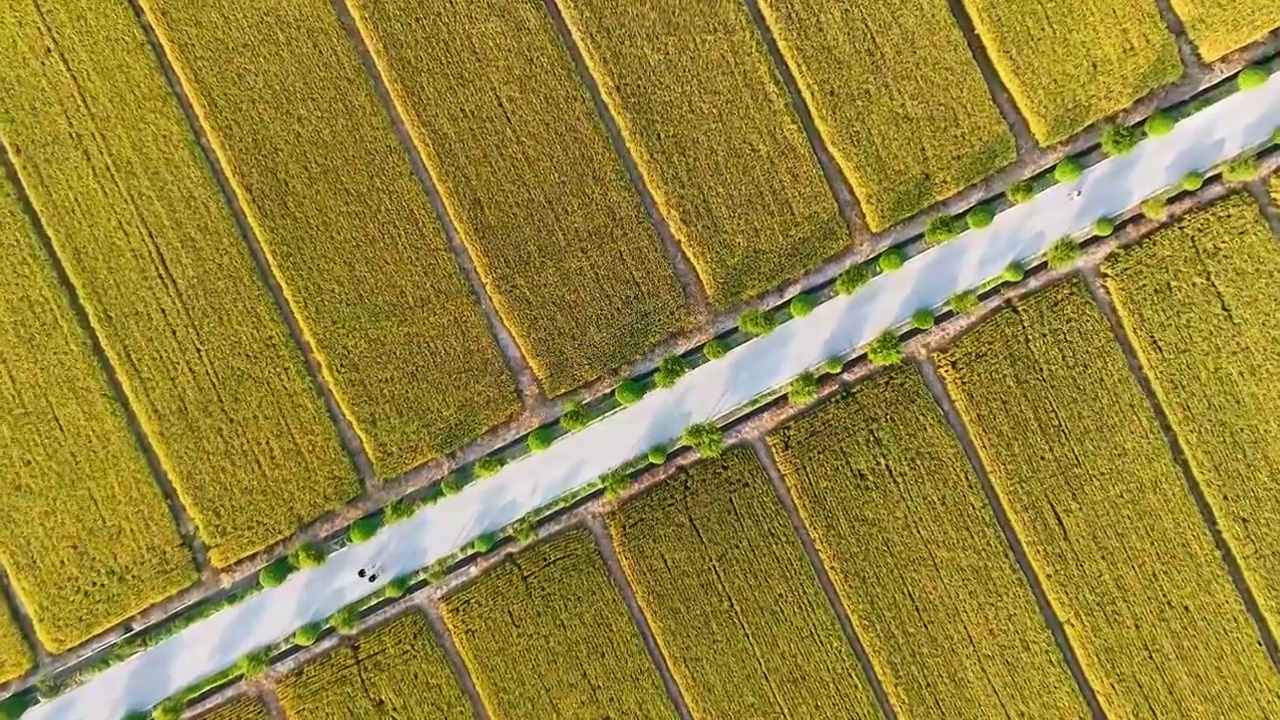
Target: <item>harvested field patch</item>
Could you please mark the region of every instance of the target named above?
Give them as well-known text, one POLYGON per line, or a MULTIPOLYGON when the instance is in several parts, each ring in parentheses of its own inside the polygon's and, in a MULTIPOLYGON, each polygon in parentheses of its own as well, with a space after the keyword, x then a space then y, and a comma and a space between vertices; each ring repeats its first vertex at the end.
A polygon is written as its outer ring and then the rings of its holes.
POLYGON ((1280 318, 1274 311, 1280 299, 1280 247, 1252 200, 1242 193, 1186 216, 1112 258, 1105 266, 1106 280, 1123 323, 1186 452, 1190 464, 1271 626, 1280 628, 1280 394, 1276 392, 1275 368, 1280 365, 1280 318))
MULTIPOLYGON (((140 419, 217 565, 225 565, 294 532, 298 526, 352 498, 359 487, 334 427, 269 294, 262 282, 126 0, 62 0, 56 3, 8 0, 0 42, 6 65, 0 72, 0 129, 19 172, 140 419)), ((172 573, 172 556, 157 562, 172 573)), ((134 517, 138 528, 150 524, 134 517)))
POLYGON ((910 369, 896 367, 775 432, 770 438, 779 466, 818 551, 896 709, 905 718, 987 718, 996 706, 1011 718, 1087 718, 1089 713, 998 527, 968 460, 920 377, 910 369))
POLYGON ((693 715, 697 718, 787 717, 792 718, 878 718, 866 680, 763 469, 748 449, 734 448, 673 477, 610 515, 609 526, 622 565, 693 715))
POLYGON ((469 704, 425 616, 416 611, 407 613, 340 646, 285 678, 278 685, 280 701, 289 720, 436 720, 474 717, 469 704))
POLYGON ((1280 26, 1280 4, 1270 0, 1171 0, 1171 5, 1182 20, 1187 34, 1195 45, 1200 56, 1207 62, 1212 62, 1235 50, 1262 39, 1272 30, 1280 26))
POLYGON ((636 358, 684 325, 689 316, 681 291, 636 193, 541 2, 488 0, 422 3, 355 0, 351 3, 426 162, 497 306, 547 390, 556 395, 636 358))
POLYGON ((1079 281, 1069 280, 987 320, 939 358, 941 369, 996 487, 1105 709, 1111 717, 1199 717, 1268 718, 1280 713, 1280 681, 1173 460, 1145 398, 1103 316, 1079 281))
POLYGON ((255 697, 243 696, 222 705, 210 712, 201 716, 199 720, 272 720, 270 715, 261 701, 255 697))
POLYGON ((1026 118, 1033 133, 1042 144, 1052 143, 1066 138, 1094 122, 1129 107, 1134 101, 1180 77, 1183 70, 1174 38, 1165 25, 1153 0, 962 0, 994 64, 1026 118))
POLYGON ((531 718, 673 718, 677 717, 620 594, 607 573, 604 562, 588 531, 573 530, 508 558, 444 601, 445 619, 490 714, 497 720, 531 718))
POLYGON ((919 0, 909 3, 880 0, 852 3, 847 0, 760 0, 761 7, 796 78, 824 138, 856 192, 871 230, 880 230, 966 188, 1015 160, 1015 139, 998 110, 946 0, 919 0), (928 43, 927 62, 921 57, 921 42, 928 43))
POLYGON ((661 209, 697 269, 713 301, 723 306, 759 293, 801 273, 845 248, 849 234, 765 46, 745 7, 737 0, 708 0, 696 3, 668 0, 620 6, 613 0, 566 0, 560 3, 566 20, 661 209))
POLYGON ((141 0, 183 81, 293 307, 318 356, 335 395, 361 435, 379 475, 392 476, 458 447, 509 417, 520 407, 515 388, 473 293, 459 270, 428 200, 331 4, 325 0, 258 2, 250 0, 141 0))
MULTIPOLYGON (((0 286, 0 477, 0 555, 20 601, 30 614, 40 641, 53 652, 63 651, 196 581, 195 570, 162 494, 116 400, 85 333, 8 180, 0 174, 0 259, 5 269, 0 286)), ((30 654, 6 608, 0 634, 0 678, 21 673, 31 662, 30 654)))

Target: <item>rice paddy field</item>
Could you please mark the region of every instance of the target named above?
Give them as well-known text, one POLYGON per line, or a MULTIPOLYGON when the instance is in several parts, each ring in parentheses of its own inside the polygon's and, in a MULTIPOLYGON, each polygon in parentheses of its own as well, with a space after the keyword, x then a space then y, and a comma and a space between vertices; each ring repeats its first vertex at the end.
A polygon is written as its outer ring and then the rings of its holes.
MULTIPOLYGON (((40 643, 58 650, 68 648, 194 582, 195 569, 161 493, 94 356, 89 338, 76 319, 70 302, 21 207, 13 185, 0 176, 0 253, 6 268, 0 290, 0 420, 0 520, 0 558, 17 595, 32 618, 40 643)), ((0 678, 18 675, 30 665, 32 657, 6 610, 0 626, 0 678)))
POLYGON ((270 720, 271 716, 261 701, 253 697, 243 696, 224 704, 205 714, 200 716, 200 720, 270 720))
POLYGON ((869 228, 878 231, 946 198, 1010 163, 1016 157, 1015 139, 1000 114, 946 0, 921 0, 909 3, 880 0, 852 3, 842 0, 761 0, 760 6, 814 114, 820 130, 857 195, 869 228), (920 56, 921 38, 928 38, 929 51, 927 61, 920 56))
POLYGON ((1059 142, 1096 121, 1122 110, 1150 92, 1180 78, 1183 69, 1175 42, 1160 16, 1154 0, 962 0, 996 68, 1025 117, 1035 137, 1043 144, 1059 142))
POLYGON ((1280 297, 1280 246, 1252 199, 1240 193, 1185 217, 1115 257, 1105 266, 1106 282, 1128 333, 1224 533, 1273 628, 1280 626, 1280 395, 1276 392, 1273 369, 1280 363, 1280 322, 1273 310, 1280 297))
POLYGON ((473 717, 469 704, 425 616, 413 610, 338 647, 278 682, 279 700, 288 720, 382 720, 386 718, 401 720, 459 720, 473 717))
POLYGON ((1280 26, 1280 5, 1270 0, 1171 0, 1171 5, 1182 20, 1188 36, 1194 43, 1201 58, 1208 62, 1217 60, 1231 52, 1263 38, 1272 30, 1280 26))
POLYGON ((1280 707, 1280 681, 1181 476, 1149 406, 1109 326, 1081 283, 1072 279, 988 319, 938 358, 941 372, 997 490, 1106 712, 1113 717, 1274 717, 1280 707))
POLYGON ((586 90, 541 1, 412 3, 359 0, 353 5, 427 164, 497 306, 547 390, 553 394, 569 390, 635 358, 686 324, 688 312, 672 269, 586 90))
MULTIPOLYGON (((215 564, 226 565, 294 532, 298 526, 352 498, 358 485, 333 425, 201 157, 193 137, 126 0, 62 0, 56 3, 12 0, 0 33, 6 64, 0 72, 0 104, 11 109, 0 117, 0 131, 20 178, 128 396, 215 564)), ((88 551, 112 555, 111 547, 95 547, 88 551)), ((145 526, 146 509, 131 522, 145 526)))
POLYGON ((677 718, 676 712, 665 694, 660 676, 647 655, 640 636, 589 532, 574 530, 511 557, 444 601, 445 619, 491 718, 497 720, 531 718, 677 718))
POLYGON ((801 717, 875 718, 879 716, 864 676, 762 467, 750 451, 736 447, 719 459, 699 463, 615 511, 607 520, 620 562, 694 718, 801 717))
POLYGON ((413 174, 408 159, 332 6, 328 1, 264 2, 244 0, 140 0, 182 80, 292 306, 320 360, 331 387, 362 438, 378 474, 387 478, 456 448, 513 415, 519 406, 514 384, 475 297, 458 267, 429 201, 413 174))
POLYGON ((987 718, 995 707, 1014 718, 1087 718, 1089 713, 1001 533, 969 462, 918 374, 900 367, 877 377, 771 434, 769 441, 789 490, 900 718, 987 718))
POLYGON ((849 234, 781 81, 744 5, 738 0, 708 0, 698 3, 670 0, 621 5, 613 0, 567 0, 560 4, 568 25, 664 215, 695 266, 714 303, 725 305, 757 294, 816 265, 847 246, 849 234))

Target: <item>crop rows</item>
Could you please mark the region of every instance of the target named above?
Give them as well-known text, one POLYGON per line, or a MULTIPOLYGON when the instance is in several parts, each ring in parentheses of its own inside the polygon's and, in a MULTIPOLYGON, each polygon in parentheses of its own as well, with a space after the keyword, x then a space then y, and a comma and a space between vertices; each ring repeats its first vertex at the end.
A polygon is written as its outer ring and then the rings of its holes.
POLYGON ((1171 5, 1182 20, 1187 34, 1194 43, 1201 57, 1208 63, 1219 59, 1228 53, 1263 38, 1272 30, 1280 26, 1280 4, 1270 0, 1171 0, 1171 5))
POLYGON ((723 305, 756 294, 805 271, 845 247, 848 232, 762 40, 741 0, 664 0, 620 5, 614 0, 565 0, 561 4, 567 21, 657 201, 699 273, 713 301, 723 305))
POLYGON ((1001 77, 1027 119, 1030 129, 1040 142, 1046 144, 1062 140, 1098 120, 1123 109, 1151 91, 1176 80, 1183 71, 1176 44, 1160 17, 1155 0, 962 0, 1001 77))
POLYGON ((980 180, 1012 161, 1016 155, 1015 140, 993 101, 946 0, 919 0, 909 3, 880 0, 852 3, 842 0, 761 0, 761 7, 797 80, 824 138, 857 193, 869 228, 878 231, 980 180), (921 42, 928 42, 928 60, 920 56, 921 42))
MULTIPOLYGON (((8 3, 0 29, 0 52, 7 59, 0 71, 0 132, 82 294, 149 425, 163 421, 166 456, 180 481, 198 464, 231 474, 221 452, 193 457, 198 445, 218 438, 194 436, 186 425, 217 414, 217 406, 190 413, 181 406, 198 398, 217 404, 201 387, 166 377, 197 357, 197 348, 174 336, 197 330, 183 308, 152 296, 175 288, 200 296, 197 278, 177 275, 188 266, 181 246, 238 242, 219 222, 219 209, 187 145, 171 98, 166 97, 125 4, 62 2, 41 10, 23 0, 8 3), (110 172, 128 175, 136 194, 127 194, 110 172), (151 259, 163 251, 171 273, 162 284, 159 273, 165 266, 151 259), (173 325, 159 325, 161 308, 177 313, 173 325), (157 238, 161 231, 172 233, 170 243, 157 238), (121 78, 137 84, 119 88, 121 78)), ((191 583, 196 576, 174 522, 71 305, 17 199, 17 191, 6 179, 0 187, 0 254, 5 270, 0 289, 5 318, 0 327, 3 470, 6 479, 0 492, 0 555, 44 645, 60 652, 191 583)), ((211 361, 229 348, 218 345, 222 323, 205 323, 211 361)), ((224 312, 252 315, 253 305, 238 298, 224 312)), ((220 268, 213 264, 200 280, 217 283, 220 268)))
POLYGON ((261 701, 253 697, 243 696, 220 706, 208 713, 201 716, 199 720, 271 720, 271 716, 261 701))
POLYGON ((352 4, 406 120, 495 304, 548 391, 557 395, 635 358, 684 325, 687 315, 680 287, 586 91, 541 2, 535 0, 419 3, 357 0, 352 4))
POLYGON ((1274 311, 1280 296, 1280 248, 1253 201, 1241 193, 1185 217, 1118 255, 1106 265, 1107 283, 1125 327, 1186 452, 1190 464, 1272 627, 1280 626, 1280 395, 1275 382, 1275 368, 1280 365, 1280 318, 1274 311))
POLYGON ((445 618, 490 715, 498 720, 532 718, 675 718, 675 713, 619 593, 607 573, 603 561, 588 532, 577 529, 511 557, 444 601, 445 618))
POLYGON ((940 367, 995 485, 1106 711, 1112 717, 1275 717, 1280 710, 1280 682, 1165 443, 1153 415, 1106 322, 1079 281, 1071 281, 1048 290, 988 320, 940 357, 940 367))
POLYGON ((697 718, 787 717, 792 718, 872 718, 878 716, 863 675, 762 467, 746 449, 737 448, 673 477, 611 515, 608 523, 622 564, 693 715, 697 718))
MULTIPOLYGON (((0 256, 6 269, 0 287, 0 409, 0 528, 0 557, 43 643, 55 652, 64 650, 195 581, 195 571, 161 493, 94 356, 92 347, 19 204, 13 187, 0 176, 0 256)), ((31 659, 10 620, 0 642, 0 677, 31 659)))
POLYGON ((4 682, 19 676, 31 668, 34 662, 33 653, 7 603, 4 603, 0 610, 0 682, 4 682))
POLYGON ((196 107, 291 304, 314 347, 336 396, 362 437, 379 475, 390 476, 459 446, 512 415, 519 408, 515 388, 475 298, 455 262, 427 198, 416 181, 405 152, 328 0, 257 2, 253 0, 142 0, 196 107))
POLYGON ((289 720, 383 720, 390 717, 399 720, 454 720, 473 717, 469 704, 426 618, 421 613, 411 612, 387 623, 337 648, 285 678, 278 685, 280 701, 289 720))
POLYGON ((770 438, 780 468, 819 553, 895 707, 904 718, 987 718, 995 707, 1011 718, 1085 718, 1089 714, 998 528, 971 466, 919 376, 907 369, 897 369, 876 378, 774 433, 770 438))

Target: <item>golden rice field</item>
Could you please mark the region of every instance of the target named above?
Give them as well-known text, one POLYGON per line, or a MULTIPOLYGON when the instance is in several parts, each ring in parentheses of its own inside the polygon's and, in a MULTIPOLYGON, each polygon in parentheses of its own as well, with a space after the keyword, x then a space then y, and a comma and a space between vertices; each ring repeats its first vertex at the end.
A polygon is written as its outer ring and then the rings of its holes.
POLYGON ((34 665, 34 655, 7 603, 4 603, 0 610, 0 682, 5 682, 21 675, 34 665))
POLYGON ((881 375, 771 434, 770 442, 789 490, 895 708, 902 718, 988 718, 996 707, 1008 717, 1082 719, 1090 715, 996 523, 971 466, 922 380, 914 371, 900 367, 881 375))
POLYGON ((1268 718, 1280 713, 1280 681, 1166 445, 1153 414, 1104 318, 1079 281, 1067 281, 992 317, 939 357, 940 368, 998 492, 1106 712, 1112 717, 1191 717, 1268 718))
POLYGON ((1272 0, 1170 0, 1172 7, 1182 20, 1187 34, 1195 45, 1201 58, 1208 62, 1212 62, 1235 50, 1262 39, 1272 30, 1280 26, 1280 5, 1272 0))
POLYGON ((138 415, 217 565, 225 565, 294 532, 298 526, 352 498, 357 488, 353 469, 299 355, 202 160, 191 133, 125 0, 65 0, 37 5, 33 0, 7 0, 11 21, 0 29, 6 63, 0 74, 0 105, 23 110, 2 115, 0 129, 21 177, 138 415))
POLYGON ((694 718, 790 717, 795 718, 873 718, 879 716, 865 678, 762 467, 749 451, 738 447, 680 473, 610 515, 608 523, 622 565, 694 718))
POLYGON ((201 716, 199 720, 270 720, 270 715, 261 701, 256 698, 248 696, 242 696, 232 701, 224 704, 201 716))
POLYGON ((662 682, 645 649, 640 636, 589 532, 575 529, 512 556, 445 600, 444 617, 490 716, 496 720, 520 720, 524 718, 676 718, 676 713, 666 696, 662 682))
POLYGON ((684 325, 689 317, 680 288, 640 201, 541 2, 535 0, 419 3, 354 0, 353 9, 463 238, 497 307, 548 392, 557 395, 636 358, 684 325))
POLYGON ((869 228, 878 231, 956 193, 1010 163, 1016 157, 1015 139, 999 112, 946 0, 918 0, 908 3, 880 0, 851 3, 846 0, 761 0, 760 6, 796 78, 822 134, 857 195, 869 228), (921 54, 922 42, 928 45, 927 57, 921 54))
POLYGON ((416 611, 405 614, 335 649, 284 678, 277 686, 280 702, 289 720, 438 720, 473 717, 469 704, 425 616, 416 611))
POLYGON ((743 4, 738 0, 666 0, 621 4, 613 0, 565 0, 559 6, 659 205, 716 303, 724 305, 759 293, 805 271, 843 249, 849 243, 847 230, 781 81, 743 4))
POLYGON ((439 223, 333 9, 328 1, 257 2, 250 0, 141 0, 185 85, 299 319, 319 357, 335 395, 361 435, 379 475, 392 476, 457 447, 511 416, 519 406, 514 386, 481 311, 446 242, 439 223))
POLYGON ((1273 311, 1280 296, 1280 246, 1253 201, 1241 193, 1185 217, 1117 255, 1105 265, 1106 280, 1123 323, 1186 452, 1190 464, 1254 592, 1273 626, 1280 626, 1280 399, 1273 370, 1280 364, 1280 320, 1273 311))
MULTIPOLYGON (((91 343, 80 324, 8 181, 0 175, 0 254, 6 267, 0 287, 0 472, 5 479, 0 488, 0 558, 21 602, 31 616, 41 643, 55 652, 63 651, 195 581, 193 564, 158 486, 94 355, 91 343)), ((0 632, 0 678, 18 674, 31 664, 31 655, 6 610, 0 632)))
POLYGON ((1090 124, 1123 109, 1151 91, 1176 80, 1183 71, 1175 41, 1160 17, 1155 0, 962 0, 996 68, 1040 143, 1049 144, 1066 138, 1090 124))

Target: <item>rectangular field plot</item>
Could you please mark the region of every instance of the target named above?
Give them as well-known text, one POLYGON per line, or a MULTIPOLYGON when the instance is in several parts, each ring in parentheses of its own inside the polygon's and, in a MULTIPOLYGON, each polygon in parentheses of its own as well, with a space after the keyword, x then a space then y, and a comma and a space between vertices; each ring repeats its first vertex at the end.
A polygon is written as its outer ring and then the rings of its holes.
POLYGON ((361 435, 380 476, 393 476, 461 445, 511 416, 520 407, 515 388, 473 293, 458 268, 433 210, 332 6, 327 0, 141 0, 185 83, 291 303, 309 337, 337 397, 361 435))
POLYGON ((445 619, 491 716, 496 720, 520 720, 524 718, 673 718, 677 717, 620 594, 607 573, 602 557, 587 531, 574 530, 512 556, 445 600, 445 619))
POLYGON ((849 235, 780 79, 745 7, 739 0, 664 0, 620 4, 614 0, 567 0, 561 3, 566 19, 660 207, 706 285, 713 302, 724 305, 761 292, 820 263, 846 246, 849 235))
POLYGON ((1171 0, 1171 5, 1183 21, 1186 32, 1195 45, 1200 56, 1209 63, 1231 52, 1263 38, 1272 30, 1280 26, 1280 4, 1272 0, 1171 0))
POLYGON ((1275 368, 1280 365, 1280 319, 1273 310, 1280 299, 1280 247, 1250 197, 1237 195, 1185 217, 1119 254, 1105 266, 1106 281, 1125 327, 1184 448, 1189 461, 1248 580, 1273 626, 1280 626, 1280 396, 1277 392, 1275 368))
POLYGON ((1014 525, 1109 717, 1188 717, 1271 718, 1280 713, 1280 681, 1173 460, 1152 413, 1105 319, 1079 282, 1069 280, 989 319, 939 358, 941 370, 1014 525))
POLYGON ((0 605, 0 683, 19 677, 33 666, 34 658, 31 648, 7 603, 0 605))
POLYGON ((425 160, 497 306, 549 393, 566 391, 635 358, 683 326, 688 316, 682 293, 636 193, 541 2, 488 0, 426 3, 355 0, 353 7, 425 160))
POLYGON ((918 0, 906 4, 892 0, 761 0, 760 4, 783 53, 793 70, 823 136, 856 192, 871 230, 880 230, 927 207, 980 180, 1012 161, 1016 155, 1015 140, 996 106, 945 0, 918 0), (928 48, 926 61, 922 55, 922 45, 928 48))
MULTIPOLYGON (((40 641, 53 652, 61 652, 192 583, 197 575, 161 492, 94 355, 91 342, 77 320, 71 304, 7 180, 0 176, 0 259, 5 269, 0 285, 0 471, 0 557, 19 598, 31 616, 40 641)), ((20 674, 32 660, 11 618, 0 633, 0 678, 20 674)))
MULTIPOLYGON (((0 32, 0 51, 7 60, 0 74, 0 129, 31 198, 173 483, 197 525, 215 564, 225 565, 293 532, 298 526, 350 499, 358 489, 355 473, 299 353, 255 267, 126 0, 65 0, 55 3, 15 0, 0 32)), ((137 531, 152 525, 144 516, 120 517, 137 531)), ((171 573, 172 557, 155 560, 171 573)), ((64 579, 58 582, 73 593, 78 587, 64 579)), ((117 552, 108 542, 103 557, 117 552)))
POLYGON ((474 717, 468 702, 425 616, 417 612, 410 612, 344 644, 283 679, 278 685, 280 702, 289 720, 455 720, 474 717))
POLYGON ((919 376, 909 370, 896 368, 775 432, 770 439, 780 468, 817 549, 899 715, 910 718, 985 718, 998 706, 1008 717, 1084 719, 1089 713, 1013 559, 965 455, 919 376))
POLYGON ((1176 44, 1160 17, 1155 0, 962 0, 992 60, 1040 143, 1049 144, 1066 138, 1090 124, 1123 109, 1151 91, 1177 79, 1183 71, 1176 44))
POLYGON ((209 712, 200 716, 199 720, 272 720, 270 715, 261 701, 253 697, 244 696, 222 705, 209 712))
POLYGON ((705 461, 670 479, 611 515, 609 525, 621 562, 693 715, 697 718, 878 718, 866 680, 762 467, 747 449, 732 449, 719 459, 705 461))

